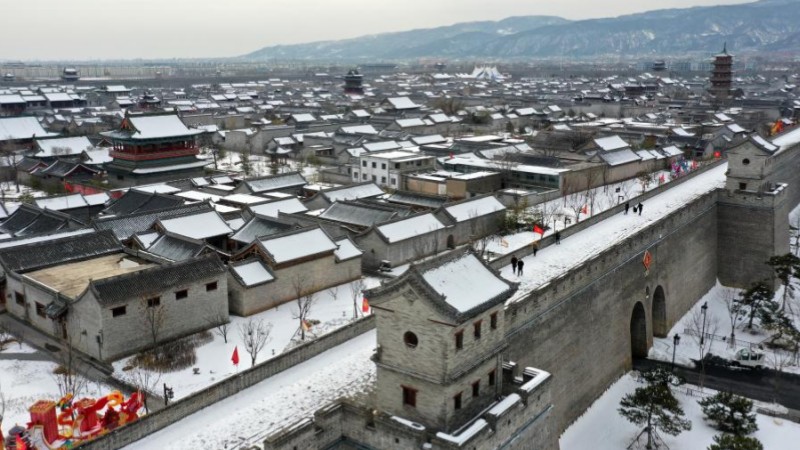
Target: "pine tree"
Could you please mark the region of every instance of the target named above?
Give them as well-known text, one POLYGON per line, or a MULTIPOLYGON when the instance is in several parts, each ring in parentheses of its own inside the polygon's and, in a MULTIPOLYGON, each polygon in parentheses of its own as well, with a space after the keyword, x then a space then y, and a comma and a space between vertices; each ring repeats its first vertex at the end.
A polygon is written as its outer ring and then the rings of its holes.
POLYGON ((765 302, 771 302, 773 297, 772 289, 763 281, 759 281, 752 284, 749 288, 742 292, 737 300, 741 307, 747 311, 749 317, 748 328, 752 328, 753 321, 757 314, 764 306, 765 302))
POLYGON ((781 311, 785 309, 786 302, 792 289, 791 282, 793 276, 800 271, 800 257, 797 256, 791 253, 786 253, 788 254, 771 257, 767 262, 768 265, 772 266, 775 273, 776 278, 779 279, 784 287, 784 290, 782 298, 781 311))
POLYGON ((670 373, 660 368, 641 374, 648 385, 638 388, 633 393, 625 395, 620 403, 619 413, 629 421, 639 426, 644 426, 643 433, 647 434, 647 449, 657 448, 656 438, 658 430, 674 436, 679 434, 683 431, 691 429, 691 422, 684 417, 684 412, 679 402, 674 396, 670 388, 672 377, 670 373))
POLYGON ((715 424, 715 428, 723 432, 739 436, 743 436, 755 432, 758 428, 756 422, 756 415, 752 412, 753 402, 746 398, 738 396, 729 392, 720 392, 713 396, 702 399, 699 403, 707 419, 715 424))
POLYGON ((708 447, 708 450, 763 450, 764 448, 762 443, 755 438, 746 436, 740 436, 728 434, 718 435, 713 437, 714 443, 708 447))

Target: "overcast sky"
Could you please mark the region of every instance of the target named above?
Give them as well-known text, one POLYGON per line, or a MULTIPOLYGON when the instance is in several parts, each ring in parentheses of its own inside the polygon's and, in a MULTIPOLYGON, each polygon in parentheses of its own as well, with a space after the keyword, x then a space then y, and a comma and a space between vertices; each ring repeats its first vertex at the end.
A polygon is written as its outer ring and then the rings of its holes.
POLYGON ((346 38, 389 31, 398 31, 439 26, 468 21, 493 20, 522 15, 555 15, 571 19, 607 17, 655 9, 721 4, 747 3, 752 0, 398 0, 59 0, 17 0, 4 0, 0 22, 0 60, 78 59, 180 58, 238 56, 271 45, 346 38))

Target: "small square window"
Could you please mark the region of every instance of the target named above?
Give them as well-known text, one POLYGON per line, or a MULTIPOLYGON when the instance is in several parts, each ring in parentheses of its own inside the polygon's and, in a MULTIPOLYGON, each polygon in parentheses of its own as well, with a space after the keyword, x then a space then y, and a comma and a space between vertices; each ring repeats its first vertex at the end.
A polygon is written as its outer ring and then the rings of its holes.
POLYGON ((480 392, 480 379, 472 384, 472 396, 475 397, 479 396, 480 392))
POLYGON ((478 321, 473 324, 474 338, 476 339, 480 339, 481 337, 481 329, 482 321, 478 321))
POLYGON ((496 370, 493 369, 493 370, 489 372, 488 377, 488 385, 490 386, 494 386, 496 381, 496 370))
POLYGON ((26 302, 25 301, 25 295, 19 292, 15 292, 15 300, 18 305, 25 306, 26 302))
POLYGON ((362 167, 367 167, 367 161, 362 161, 362 167))
POLYGON ((177 300, 184 299, 188 297, 188 289, 184 289, 175 292, 175 299, 177 300))
POLYGON ((372 162, 372 168, 377 168, 377 164, 376 162, 372 162))
POLYGON ((747 188, 747 183, 739 183, 739 190, 746 190, 747 188))
POLYGON ((454 410, 460 410, 462 407, 462 393, 460 392, 453 397, 454 403, 454 410))
POLYGON ((126 313, 126 306, 120 306, 111 309, 112 315, 112 317, 116 317, 125 315, 126 313))
POLYGON ((155 307, 160 306, 160 297, 155 297, 147 299, 147 306, 150 307, 155 307))
POLYGON ((385 184, 387 179, 385 178, 387 177, 381 177, 381 183, 384 184, 385 184))
POLYGON ((396 179, 397 178, 391 178, 391 183, 392 185, 396 185, 397 184, 396 179))
POLYGON ((215 282, 207 283, 206 286, 206 291, 213 291, 217 290, 218 286, 218 284, 215 280, 215 282))
POLYGON ((418 391, 416 389, 404 386, 402 386, 403 404, 412 407, 416 407, 416 396, 418 391))
POLYGON ((382 163, 381 165, 381 169, 386 169, 386 163, 382 163))
POLYGON ((498 314, 499 313, 495 312, 490 315, 490 328, 493 330, 497 329, 497 324, 498 314))
POLYGON ((459 350, 463 348, 463 331, 460 331, 455 334, 455 347, 458 351, 459 350))

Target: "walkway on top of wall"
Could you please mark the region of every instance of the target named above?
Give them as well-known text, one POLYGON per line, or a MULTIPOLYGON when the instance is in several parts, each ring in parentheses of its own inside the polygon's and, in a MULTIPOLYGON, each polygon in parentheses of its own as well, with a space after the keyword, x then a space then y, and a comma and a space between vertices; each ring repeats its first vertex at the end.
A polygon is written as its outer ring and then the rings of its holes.
POLYGON ((553 243, 541 249, 535 257, 531 255, 521 259, 525 262, 522 276, 514 275, 509 264, 499 269, 504 278, 521 283, 519 289, 509 302, 519 301, 526 298, 533 291, 566 273, 571 269, 590 259, 649 226, 694 200, 724 186, 726 180, 727 162, 712 168, 643 201, 644 207, 641 214, 633 212, 633 207, 637 205, 638 199, 632 199, 630 212, 626 215, 621 212, 615 213, 595 224, 574 233, 563 232, 560 245, 553 243))

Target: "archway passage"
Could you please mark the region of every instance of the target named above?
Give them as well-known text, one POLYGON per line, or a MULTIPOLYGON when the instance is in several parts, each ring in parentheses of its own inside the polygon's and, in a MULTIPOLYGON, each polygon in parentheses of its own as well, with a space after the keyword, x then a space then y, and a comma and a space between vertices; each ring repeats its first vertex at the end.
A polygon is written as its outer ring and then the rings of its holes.
POLYGON ((637 302, 634 307, 631 318, 630 325, 631 348, 632 358, 646 358, 648 354, 647 341, 647 333, 645 309, 641 302, 637 302))
POLYGON ((652 301, 652 312, 653 332, 654 336, 661 337, 666 337, 669 331, 667 321, 666 301, 664 291, 664 289, 659 285, 655 290, 652 301))

